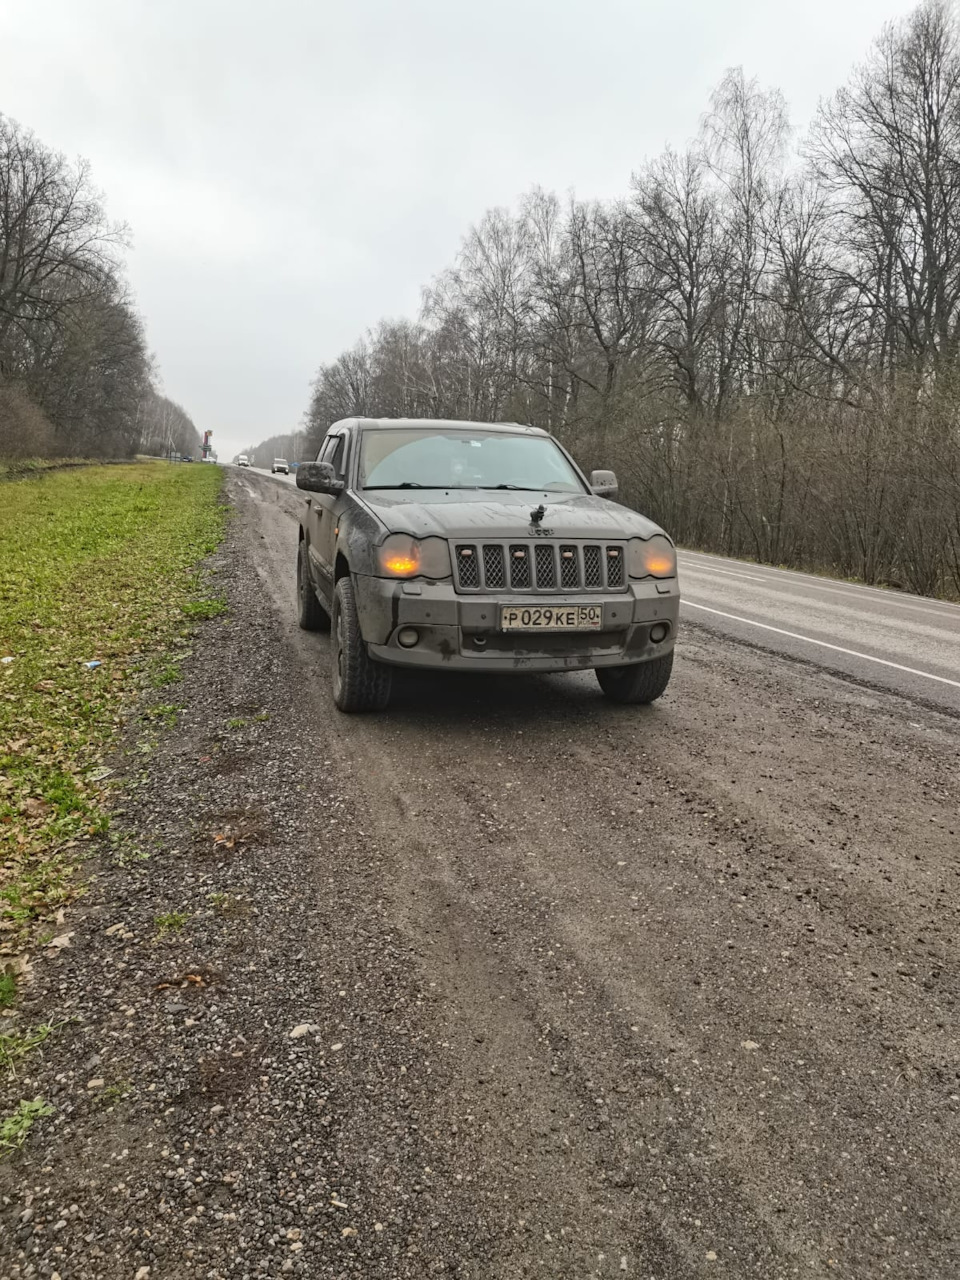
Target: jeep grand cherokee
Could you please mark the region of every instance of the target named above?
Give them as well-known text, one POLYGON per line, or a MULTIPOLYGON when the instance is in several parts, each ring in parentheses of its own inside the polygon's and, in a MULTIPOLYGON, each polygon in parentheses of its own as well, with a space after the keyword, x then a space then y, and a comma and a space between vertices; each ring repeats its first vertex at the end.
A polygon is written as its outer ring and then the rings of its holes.
POLYGON ((565 449, 545 431, 523 425, 424 420, 348 419, 331 426, 315 461, 297 467, 296 486, 311 493, 301 520, 297 571, 300 626, 313 631, 332 627, 332 673, 335 704, 344 712, 385 708, 388 703, 394 666, 481 672, 537 672, 594 669, 603 692, 618 703, 649 703, 665 692, 671 673, 679 607, 675 548, 664 532, 645 517, 615 502, 616 480, 611 471, 594 471, 589 482, 565 449))

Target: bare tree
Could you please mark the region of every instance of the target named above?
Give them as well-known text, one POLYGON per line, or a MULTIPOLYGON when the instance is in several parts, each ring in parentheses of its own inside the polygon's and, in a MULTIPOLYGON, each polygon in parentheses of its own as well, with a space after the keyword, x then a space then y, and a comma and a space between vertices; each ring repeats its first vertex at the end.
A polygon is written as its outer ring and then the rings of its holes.
POLYGON ((556 431, 589 464, 617 463, 626 494, 689 544, 934 592, 960 590, 960 45, 953 9, 945 0, 929 0, 904 22, 885 28, 866 63, 822 110, 800 154, 790 152, 791 133, 782 96, 733 69, 717 87, 695 142, 684 153, 667 152, 637 169, 627 203, 562 202, 534 189, 515 213, 493 209, 468 233, 454 263, 426 288, 419 322, 381 324, 356 350, 320 369, 309 415, 317 431, 348 411, 481 418, 519 417, 556 431))
POLYGON ((125 229, 109 222, 84 161, 72 165, 10 119, 0 116, 0 388, 7 411, 0 415, 0 453, 13 454, 36 450, 73 455, 128 455, 138 447, 142 430, 141 409, 150 392, 150 365, 142 325, 125 291, 120 253, 125 243, 125 229))

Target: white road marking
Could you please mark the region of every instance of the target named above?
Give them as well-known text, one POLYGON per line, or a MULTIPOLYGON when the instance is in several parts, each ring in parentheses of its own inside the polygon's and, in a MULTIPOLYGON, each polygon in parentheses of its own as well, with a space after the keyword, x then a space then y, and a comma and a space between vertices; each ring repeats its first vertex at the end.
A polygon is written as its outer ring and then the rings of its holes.
POLYGON ((703 605, 682 597, 680 603, 732 620, 778 634, 790 638, 809 643, 843 654, 886 666, 910 675, 922 677, 960 689, 960 681, 951 679, 916 669, 871 655, 839 646, 811 637, 759 622, 703 605))
POLYGON ((785 570, 771 566, 739 561, 680 549, 677 554, 682 568, 684 558, 701 557, 699 561, 691 560, 689 565, 692 569, 712 567, 719 563, 737 564, 761 573, 765 581, 778 580, 788 582, 792 579, 800 579, 831 593, 852 596, 865 595, 869 598, 880 599, 896 606, 936 612, 943 616, 953 616, 960 613, 960 606, 954 603, 892 590, 853 583, 840 584, 837 580, 796 570, 785 570))
MULTIPOLYGON (((816 582, 816 592, 824 594, 835 594, 848 599, 864 601, 862 594, 855 594, 856 590, 867 591, 871 588, 843 588, 824 584, 822 579, 792 584, 787 576, 795 571, 772 571, 763 577, 754 574, 750 580, 764 582, 769 589, 791 598, 793 602, 808 605, 817 601, 797 593, 797 588, 808 586, 812 591, 816 582), (783 576, 774 577, 775 572, 783 576)), ((939 610, 933 606, 942 605, 944 609, 957 609, 950 602, 926 601, 902 598, 891 592, 881 592, 885 600, 902 609, 909 609, 917 614, 938 619, 941 623, 954 620, 951 613, 939 610)), ((727 574, 733 577, 733 572, 719 569, 698 562, 685 564, 682 558, 679 562, 683 574, 727 574)), ((876 598, 867 596, 867 601, 876 598)))
POLYGON ((718 574, 752 581, 763 582, 770 581, 765 577, 758 574, 753 574, 697 563, 684 564, 682 559, 680 563, 685 572, 718 574))

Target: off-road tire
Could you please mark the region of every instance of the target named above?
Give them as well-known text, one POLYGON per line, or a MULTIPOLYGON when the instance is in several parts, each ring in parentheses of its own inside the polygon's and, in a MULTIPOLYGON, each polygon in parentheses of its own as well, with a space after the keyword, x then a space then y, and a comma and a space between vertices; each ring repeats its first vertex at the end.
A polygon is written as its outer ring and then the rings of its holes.
POLYGON ((331 623, 329 616, 323 608, 318 599, 309 575, 305 542, 301 539, 298 552, 297 569, 298 615, 299 626, 304 630, 315 631, 329 631, 331 623))
POLYGON ((333 692, 335 705, 343 712, 377 711, 385 709, 389 702, 392 685, 392 672, 389 666, 377 662, 370 657, 361 633, 353 584, 348 576, 337 581, 333 603, 331 654, 333 692))
POLYGON ((597 668, 595 673, 601 688, 606 697, 613 701, 624 704, 649 704, 659 698, 668 687, 673 665, 673 651, 662 657, 637 664, 597 668))

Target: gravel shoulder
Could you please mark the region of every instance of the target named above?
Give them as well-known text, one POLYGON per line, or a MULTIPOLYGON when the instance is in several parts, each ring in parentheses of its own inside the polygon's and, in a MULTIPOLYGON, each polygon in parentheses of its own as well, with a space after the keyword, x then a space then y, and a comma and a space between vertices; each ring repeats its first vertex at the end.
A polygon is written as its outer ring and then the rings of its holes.
POLYGON ((128 743, 128 792, 86 898, 70 913, 71 947, 38 961, 21 1020, 64 1022, 4 1089, 47 1099, 57 1110, 0 1169, 0 1275, 121 1278, 271 1276, 413 1278, 755 1277, 945 1277, 960 1274, 958 1231, 960 740, 956 718, 686 625, 669 694, 649 710, 610 707, 590 676, 400 682, 395 708, 381 718, 338 717, 329 698, 326 638, 297 630, 292 595, 299 493, 265 476, 231 474, 227 489, 239 512, 213 568, 230 614, 203 627, 175 700, 184 710, 149 755, 128 743))

